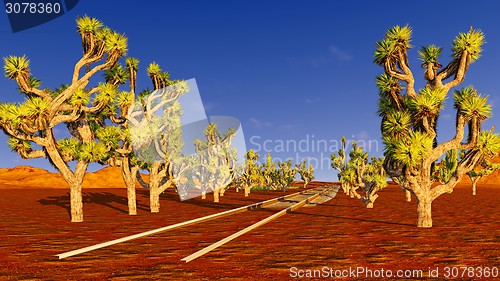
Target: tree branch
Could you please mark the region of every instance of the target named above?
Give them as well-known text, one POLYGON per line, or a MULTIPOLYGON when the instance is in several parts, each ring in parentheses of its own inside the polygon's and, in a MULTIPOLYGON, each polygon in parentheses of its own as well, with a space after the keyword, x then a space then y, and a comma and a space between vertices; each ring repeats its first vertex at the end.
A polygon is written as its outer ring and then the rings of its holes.
POLYGON ((47 157, 45 151, 41 150, 30 150, 28 151, 18 151, 18 152, 23 159, 29 159, 38 158, 47 157))
POLYGON ((10 125, 7 124, 2 126, 2 128, 7 135, 23 140, 32 141, 41 146, 45 146, 47 142, 47 139, 33 135, 24 134, 18 130, 13 129, 10 125))
MULTIPOLYGON (((410 98, 414 99, 417 95, 414 88, 414 79, 412 74, 411 73, 411 71, 409 72, 411 75, 401 73, 393 69, 393 67, 389 61, 384 62, 384 68, 386 73, 390 75, 392 77, 406 82, 406 88, 407 94, 410 98)), ((400 64, 402 67, 401 63, 400 64)))
POLYGON ((60 94, 57 98, 53 100, 49 108, 49 111, 55 111, 62 104, 69 99, 75 90, 79 88, 84 88, 88 84, 89 80, 93 75, 99 71, 109 68, 110 62, 106 62, 96 66, 79 79, 73 81, 71 85, 60 94))
POLYGON ((474 151, 470 151, 459 164, 457 169, 451 178, 448 183, 437 186, 431 189, 431 195, 433 200, 445 193, 452 193, 453 189, 460 181, 464 175, 474 169, 476 165, 481 159, 483 157, 480 152, 474 151))
POLYGON ((53 118, 52 119, 49 125, 49 128, 52 128, 59 124, 64 123, 73 122, 77 120, 81 115, 81 112, 76 111, 78 110, 73 110, 73 111, 71 114, 67 115, 58 115, 53 118))
POLYGON ((455 149, 459 149, 464 150, 469 149, 475 146, 477 142, 478 134, 477 120, 472 121, 472 137, 469 143, 462 143, 464 136, 466 121, 464 116, 459 113, 457 117, 456 130, 455 137, 451 140, 440 144, 431 151, 425 161, 425 165, 429 165, 434 162, 438 160, 443 154, 450 150, 455 149))
POLYGON ((136 178, 139 183, 143 188, 148 189, 149 189, 149 184, 144 181, 142 177, 142 174, 139 172, 136 173, 136 178))
POLYGON ((465 74, 469 65, 468 54, 467 50, 464 50, 461 56, 459 65, 458 66, 454 80, 451 81, 443 85, 446 91, 460 84, 464 79, 465 78, 465 74))

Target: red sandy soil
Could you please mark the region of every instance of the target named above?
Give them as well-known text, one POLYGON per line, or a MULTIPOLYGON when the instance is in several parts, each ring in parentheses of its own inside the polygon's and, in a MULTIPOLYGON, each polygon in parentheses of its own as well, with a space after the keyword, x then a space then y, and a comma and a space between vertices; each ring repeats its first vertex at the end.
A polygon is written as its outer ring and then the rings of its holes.
MULTIPOLYGON (((139 215, 127 216, 126 189, 84 189, 84 223, 70 223, 67 209, 69 199, 67 189, 8 189, 0 191, 0 280, 243 280, 290 280, 290 266, 302 269, 320 269, 324 266, 337 270, 365 266, 372 270, 423 269, 439 267, 442 275, 445 266, 467 266, 500 267, 500 195, 497 189, 479 185, 477 196, 472 196, 470 188, 457 188, 453 193, 441 196, 433 204, 434 227, 430 229, 416 229, 416 203, 405 203, 404 194, 398 187, 392 186, 382 190, 373 210, 365 209, 360 200, 350 199, 340 191, 335 199, 314 207, 305 207, 269 223, 187 264, 180 260, 192 253, 276 212, 268 209, 247 212, 176 230, 138 239, 62 260, 53 255, 95 244, 283 195, 283 192, 254 192, 248 197, 244 197, 242 192, 228 191, 219 204, 197 198, 181 202, 171 189, 161 196, 161 213, 153 214, 148 212, 148 193, 144 190, 138 190, 139 215)), ((425 277, 406 280, 430 280, 425 277)), ((455 280, 472 280, 472 278, 459 278, 455 280)), ((364 278, 350 278, 346 280, 359 280, 364 278)), ((404 280, 399 277, 387 280, 404 280)))

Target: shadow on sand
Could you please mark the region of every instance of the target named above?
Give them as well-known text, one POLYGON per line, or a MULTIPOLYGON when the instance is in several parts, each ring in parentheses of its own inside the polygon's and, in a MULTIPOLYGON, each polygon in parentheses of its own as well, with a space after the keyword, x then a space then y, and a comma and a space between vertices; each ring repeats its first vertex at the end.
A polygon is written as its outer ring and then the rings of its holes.
MULTIPOLYGON (((128 214, 128 200, 126 197, 117 195, 109 192, 82 192, 83 197, 82 200, 83 204, 96 204, 104 206, 113 209, 122 213, 128 214), (114 205, 116 204, 126 207, 122 208, 114 205)), ((70 194, 69 191, 66 195, 58 196, 50 196, 43 199, 36 201, 43 205, 53 205, 58 206, 66 210, 69 216, 71 215, 70 206, 70 194)), ((137 210, 149 211, 149 206, 143 204, 137 203, 137 210)))

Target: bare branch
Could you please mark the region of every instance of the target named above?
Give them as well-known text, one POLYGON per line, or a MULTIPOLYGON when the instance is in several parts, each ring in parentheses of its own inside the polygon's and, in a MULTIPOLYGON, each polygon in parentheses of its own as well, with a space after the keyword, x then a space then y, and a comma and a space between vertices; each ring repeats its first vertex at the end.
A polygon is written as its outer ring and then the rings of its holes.
POLYGON ((138 172, 136 174, 136 178, 140 185, 144 188, 149 189, 149 184, 144 181, 142 177, 142 174, 138 172))
MULTIPOLYGON (((405 64, 404 66, 409 72, 404 74, 399 72, 400 71, 395 70, 389 61, 386 61, 384 65, 385 72, 391 76, 392 77, 406 82, 406 87, 407 95, 411 98, 416 98, 416 93, 414 87, 414 80, 413 75, 410 69, 405 64)), ((399 62, 399 65, 403 68, 403 63, 399 62)))
POLYGON ((47 143, 47 139, 34 135, 35 134, 30 135, 23 133, 20 131, 11 127, 11 126, 6 124, 2 126, 2 128, 5 132, 8 135, 16 138, 22 140, 32 141, 39 145, 43 146, 47 143))
POLYGON ((451 81, 445 84, 444 87, 447 91, 452 88, 458 85, 464 80, 465 76, 465 74, 469 65, 468 54, 467 50, 464 50, 462 54, 460 59, 460 63, 458 66, 454 80, 451 81))
POLYGON ((52 128, 59 124, 64 123, 73 122, 77 120, 81 115, 81 112, 77 111, 78 110, 73 110, 73 111, 71 114, 67 115, 68 114, 62 115, 58 115, 54 117, 51 121, 49 125, 49 128, 52 128))
POLYGON ((30 150, 28 151, 18 151, 18 152, 23 159, 29 159, 46 157, 47 156, 44 150, 30 150))
POLYGON ((433 200, 443 194, 452 192, 454 187, 458 184, 464 175, 474 169, 474 168, 481 159, 482 157, 481 153, 474 151, 470 151, 461 161, 457 169, 450 180, 445 184, 440 185, 435 187, 431 189, 431 195, 433 200))
MULTIPOLYGON (((457 117, 456 130, 455 137, 448 141, 440 144, 436 147, 429 153, 429 157, 427 157, 425 165, 429 165, 434 162, 438 160, 443 154, 450 150, 455 149, 467 149, 475 145, 475 140, 477 140, 477 131, 474 136, 470 143, 466 144, 461 143, 464 137, 466 121, 464 116, 459 113, 457 117)), ((476 123, 475 127, 477 125, 476 121, 472 123, 476 123)))
POLYGON ((60 94, 57 98, 53 100, 49 108, 49 111, 53 112, 61 105, 70 98, 76 89, 81 88, 83 89, 88 83, 90 78, 99 71, 109 68, 111 62, 105 62, 105 63, 98 65, 93 68, 82 77, 72 82, 72 84, 60 94))

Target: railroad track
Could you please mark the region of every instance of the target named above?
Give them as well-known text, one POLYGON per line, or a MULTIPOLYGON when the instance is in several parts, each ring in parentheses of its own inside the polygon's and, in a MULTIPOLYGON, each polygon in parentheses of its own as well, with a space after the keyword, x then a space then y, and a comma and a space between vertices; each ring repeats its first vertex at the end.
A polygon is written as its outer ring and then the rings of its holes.
POLYGON ((308 204, 319 204, 329 199, 320 200, 322 196, 333 198, 338 190, 339 186, 330 186, 326 185, 321 187, 304 190, 299 192, 256 203, 214 214, 183 222, 152 230, 136 234, 94 245, 66 252, 56 255, 60 259, 66 258, 128 241, 139 238, 188 226, 197 224, 235 214, 267 207, 286 202, 290 205, 284 209, 225 238, 190 255, 182 259, 182 261, 189 262, 225 244, 234 239, 259 227, 282 216, 308 204))

